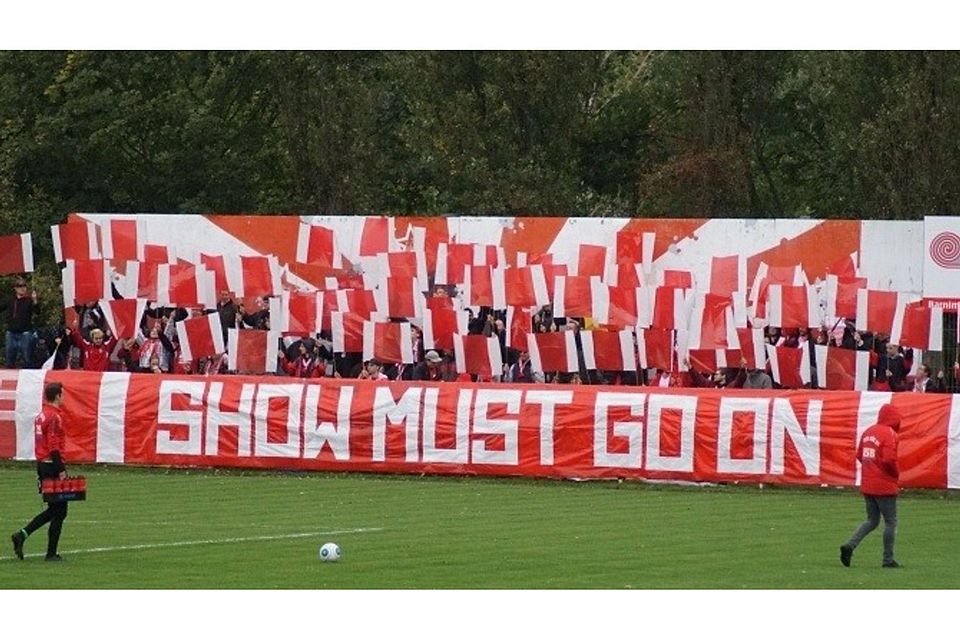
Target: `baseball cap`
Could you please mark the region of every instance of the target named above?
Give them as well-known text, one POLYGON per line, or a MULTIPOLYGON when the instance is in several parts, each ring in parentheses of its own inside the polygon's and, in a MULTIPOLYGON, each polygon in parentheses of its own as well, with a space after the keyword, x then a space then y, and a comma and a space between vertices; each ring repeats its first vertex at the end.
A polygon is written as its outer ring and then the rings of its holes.
POLYGON ((438 353, 434 349, 426 352, 425 356, 425 360, 432 363, 440 363, 442 360, 438 353))

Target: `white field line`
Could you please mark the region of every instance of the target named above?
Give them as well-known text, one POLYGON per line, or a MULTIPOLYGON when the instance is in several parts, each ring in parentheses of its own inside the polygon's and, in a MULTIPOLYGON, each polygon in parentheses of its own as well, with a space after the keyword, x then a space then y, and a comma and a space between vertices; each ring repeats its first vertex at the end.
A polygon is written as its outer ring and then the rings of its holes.
MULTIPOLYGON (((68 555, 165 548, 206 545, 241 543, 245 542, 266 541, 303 538, 330 535, 363 533, 383 531, 383 528, 359 528, 350 529, 319 531, 289 534, 226 538, 201 540, 193 540, 164 543, 156 543, 93 548, 61 551, 60 555, 68 555)), ((43 553, 25 554, 25 557, 44 557, 43 553)), ((4 556, 0 560, 12 560, 16 558, 4 556)), ((44 543, 47 536, 41 536, 44 543)))

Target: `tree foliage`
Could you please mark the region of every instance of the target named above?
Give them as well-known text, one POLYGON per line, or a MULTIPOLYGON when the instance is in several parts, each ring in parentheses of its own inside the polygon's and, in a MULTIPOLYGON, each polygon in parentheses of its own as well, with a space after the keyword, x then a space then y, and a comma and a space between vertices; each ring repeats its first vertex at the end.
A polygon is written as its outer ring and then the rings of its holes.
POLYGON ((960 209, 960 54, 953 52, 496 52, 6 52, 0 53, 0 232, 34 230, 39 243, 67 211, 176 212, 600 215, 709 217, 731 216, 904 217, 952 213, 960 209))

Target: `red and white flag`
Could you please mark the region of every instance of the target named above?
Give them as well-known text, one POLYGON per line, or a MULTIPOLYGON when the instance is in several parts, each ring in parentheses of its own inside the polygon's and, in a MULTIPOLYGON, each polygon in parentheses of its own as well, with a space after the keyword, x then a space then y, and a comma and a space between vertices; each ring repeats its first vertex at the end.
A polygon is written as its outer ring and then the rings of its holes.
POLYGON ((653 368, 669 371, 673 369, 674 335, 674 331, 670 329, 656 328, 637 328, 637 347, 639 364, 642 369, 653 368))
POLYGON ((649 299, 650 287, 607 286, 605 298, 596 295, 597 291, 595 288, 594 305, 596 312, 595 320, 599 323, 623 328, 634 327, 638 325, 649 326, 650 318, 645 318, 645 322, 641 322, 640 309, 652 310, 652 304, 641 299, 644 298, 649 299))
POLYGON ((776 347, 772 345, 767 345, 767 352, 770 362, 773 380, 784 388, 793 389, 802 388, 811 382, 809 349, 807 345, 799 348, 791 347, 776 347))
POLYGON ((857 313, 857 295, 859 290, 867 288, 867 278, 851 278, 841 277, 829 273, 826 277, 826 302, 825 315, 829 318, 855 318, 857 313))
POLYGON ((506 305, 525 307, 541 307, 551 303, 543 265, 533 265, 526 267, 507 268, 504 271, 506 305))
POLYGON ((386 363, 402 363, 413 364, 415 360, 413 350, 411 326, 407 321, 400 323, 365 321, 363 327, 363 360, 369 360, 374 358, 386 363))
POLYGON ((280 295, 279 304, 271 299, 271 329, 287 334, 303 336, 316 334, 322 331, 323 307, 324 293, 320 292, 306 293, 285 291, 280 295), (274 313, 275 308, 279 313, 274 313))
POLYGON ((502 368, 503 364, 499 341, 495 336, 488 337, 480 335, 464 335, 454 334, 453 339, 454 352, 457 372, 489 377, 502 375, 502 368))
POLYGON ((634 288, 646 285, 649 279, 647 275, 644 273, 642 264, 638 263, 620 263, 616 265, 616 269, 611 269, 610 274, 614 278, 607 283, 607 285, 626 288, 634 288))
POLYGON ((696 371, 708 374, 712 374, 719 369, 730 367, 740 367, 741 352, 736 349, 689 349, 688 354, 690 368, 696 371))
POLYGON ((89 260, 78 260, 68 259, 65 266, 62 270, 62 280, 64 307, 71 307, 77 304, 84 304, 112 297, 110 267, 108 262, 99 259, 89 260))
POLYGON ((354 313, 333 311, 331 315, 331 331, 333 351, 337 353, 362 353, 364 348, 364 327, 366 320, 363 316, 354 313))
POLYGON ((239 297, 264 296, 270 296, 279 295, 282 290, 281 279, 281 271, 277 257, 272 256, 224 256, 225 274, 229 290, 239 297))
POLYGON ((379 271, 388 277, 399 277, 416 278, 425 291, 428 285, 426 256, 423 250, 407 251, 378 254, 378 259, 380 263, 379 271))
POLYGON ((580 334, 586 368, 591 370, 620 371, 636 371, 636 362, 634 336, 632 329, 624 329, 616 332, 594 331, 581 331, 580 334))
MULTIPOLYGON (((689 302, 692 302, 692 296, 688 298, 687 289, 674 287, 658 287, 653 290, 652 311, 650 315, 650 326, 665 329, 686 329, 691 310, 689 302)), ((640 310, 641 319, 646 316, 646 310, 640 310)), ((641 298, 641 302, 646 302, 650 298, 641 298)))
POLYGON ((707 289, 712 294, 728 296, 736 292, 747 292, 747 269, 745 256, 736 254, 731 256, 712 257, 711 262, 709 285, 707 289))
POLYGON ((859 289, 857 295, 856 327, 860 330, 883 333, 889 335, 893 332, 895 326, 902 326, 904 310, 908 302, 914 301, 914 297, 907 294, 891 291, 859 289))
POLYGON ((929 308, 922 301, 905 305, 902 322, 895 325, 890 337, 891 344, 927 351, 943 351, 943 309, 939 307, 929 308))
POLYGON ((273 331, 229 328, 227 349, 229 370, 250 374, 276 373, 279 353, 279 334, 273 331))
POLYGON ((775 284, 789 286, 799 286, 807 284, 807 279, 800 265, 785 267, 773 267, 761 262, 755 275, 748 300, 755 304, 763 298, 763 287, 775 284))
POLYGON ((532 313, 528 310, 522 308, 511 306, 507 306, 507 322, 506 322, 507 334, 505 338, 505 346, 520 351, 528 351, 527 335, 532 331, 532 313))
POLYGON ((399 250, 400 246, 395 235, 395 217, 365 217, 362 223, 362 230, 359 236, 359 243, 357 255, 373 257, 379 254, 399 250))
POLYGON ((783 328, 803 328, 820 327, 822 323, 819 300, 814 287, 805 285, 797 286, 789 286, 777 284, 770 284, 767 289, 767 295, 764 318, 769 326, 783 328))
POLYGON ((162 264, 157 267, 157 303, 162 306, 194 307, 215 308, 217 299, 214 274, 204 268, 188 264, 162 264))
POLYGON ((214 274, 215 290, 218 294, 225 291, 230 292, 234 295, 240 295, 232 291, 226 275, 227 269, 224 256, 218 255, 209 255, 201 253, 198 258, 199 264, 201 266, 214 274))
POLYGON ((158 280, 159 264, 133 261, 126 261, 124 268, 124 274, 118 283, 118 289, 124 297, 137 297, 156 302, 159 298, 158 287, 158 280))
POLYGON ((73 220, 64 224, 51 226, 54 253, 56 262, 63 262, 67 260, 93 260, 102 258, 99 245, 98 226, 91 222, 83 220, 73 220))
POLYGON ((143 249, 141 239, 145 237, 145 224, 141 218, 118 218, 112 217, 99 227, 101 236, 102 252, 104 259, 119 261, 144 261, 143 249))
POLYGON ((386 316, 408 318, 419 317, 424 304, 424 296, 416 278, 404 277, 387 277, 381 281, 380 285, 374 292, 378 309, 385 310, 386 316))
POLYGON ((572 271, 574 276, 584 277, 597 276, 602 278, 605 275, 607 263, 607 250, 605 246, 600 245, 580 244, 578 248, 577 261, 576 269, 572 271))
POLYGON ((446 351, 452 350, 454 346, 454 334, 467 334, 469 316, 466 311, 451 309, 434 309, 424 308, 422 322, 422 334, 424 350, 438 349, 446 351))
POLYGON ((26 273, 34 271, 34 264, 31 235, 29 233, 0 236, 0 275, 5 275, 17 273, 26 273))
POLYGON ((439 243, 437 250, 436 268, 434 282, 438 284, 459 284, 464 282, 466 269, 473 264, 474 254, 473 244, 439 243))
POLYGON ((822 345, 815 345, 818 383, 819 388, 834 390, 867 390, 869 382, 870 352, 822 345))
POLYGON ((594 317, 594 286, 601 287, 599 277, 577 276, 568 276, 554 278, 553 313, 555 317, 594 317))
POLYGON ((579 370, 579 364, 574 331, 562 331, 561 332, 535 333, 528 334, 527 341, 532 369, 537 372, 575 372, 579 370))
POLYGON ((319 225, 308 224, 301 222, 298 231, 297 253, 296 258, 297 262, 309 264, 316 264, 336 268, 342 268, 342 258, 340 253, 337 249, 336 236, 332 229, 319 225))
POLYGON ((143 245, 140 251, 142 254, 142 261, 164 264, 169 264, 177 262, 175 255, 169 249, 166 245, 152 244, 147 243, 143 245))
POLYGON ((506 292, 503 269, 486 266, 468 266, 465 271, 463 291, 463 298, 469 306, 487 306, 496 309, 506 309, 506 292))
POLYGON ((689 325, 688 348, 693 349, 718 349, 737 348, 738 340, 733 310, 733 303, 731 295, 708 294, 697 295, 690 318, 689 325))
POLYGON ((112 334, 119 339, 126 339, 135 337, 140 330, 140 323, 146 309, 147 299, 128 298, 119 300, 107 299, 100 300, 100 306, 112 334))
MULTIPOLYGON (((742 329, 738 328, 737 333, 740 355, 746 363, 746 368, 753 369, 764 369, 766 366, 767 355, 766 350, 766 342, 763 328, 748 328, 742 329)), ((730 366, 740 366, 740 361, 730 364, 730 366)))
POLYGON ((210 313, 176 322, 176 326, 181 352, 180 358, 182 362, 190 362, 199 358, 221 354, 226 351, 223 339, 223 334, 219 313, 210 313))
POLYGON ((684 289, 689 289, 693 288, 693 277, 691 272, 683 270, 665 270, 660 273, 658 280, 661 287, 668 287, 684 289))
POLYGON ((384 315, 380 310, 379 302, 375 292, 367 289, 339 289, 334 292, 328 292, 325 299, 335 299, 334 309, 338 311, 346 311, 358 314, 369 320, 384 315))
POLYGON ((505 255, 505 249, 497 245, 492 245, 474 244, 472 246, 473 250, 472 265, 477 266, 506 267, 507 263, 505 255))
POLYGON ((836 276, 843 280, 854 279, 858 277, 857 267, 859 260, 859 252, 854 252, 845 256, 827 268, 826 274, 836 276))

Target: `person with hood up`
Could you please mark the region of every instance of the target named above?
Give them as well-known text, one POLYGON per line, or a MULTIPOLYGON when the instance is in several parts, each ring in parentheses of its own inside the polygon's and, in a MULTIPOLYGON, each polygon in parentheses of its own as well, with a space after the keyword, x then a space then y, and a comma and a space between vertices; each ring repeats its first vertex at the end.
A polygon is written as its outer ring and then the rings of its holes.
POLYGON ((896 500, 899 492, 898 437, 901 420, 901 413, 892 404, 885 404, 880 409, 877 423, 866 430, 861 437, 857 451, 857 459, 862 465, 861 492, 865 500, 867 519, 840 548, 841 563, 845 566, 850 566, 853 552, 863 539, 879 525, 881 514, 884 520, 882 568, 901 568, 900 564, 894 559, 894 546, 896 534, 897 518, 896 500))

